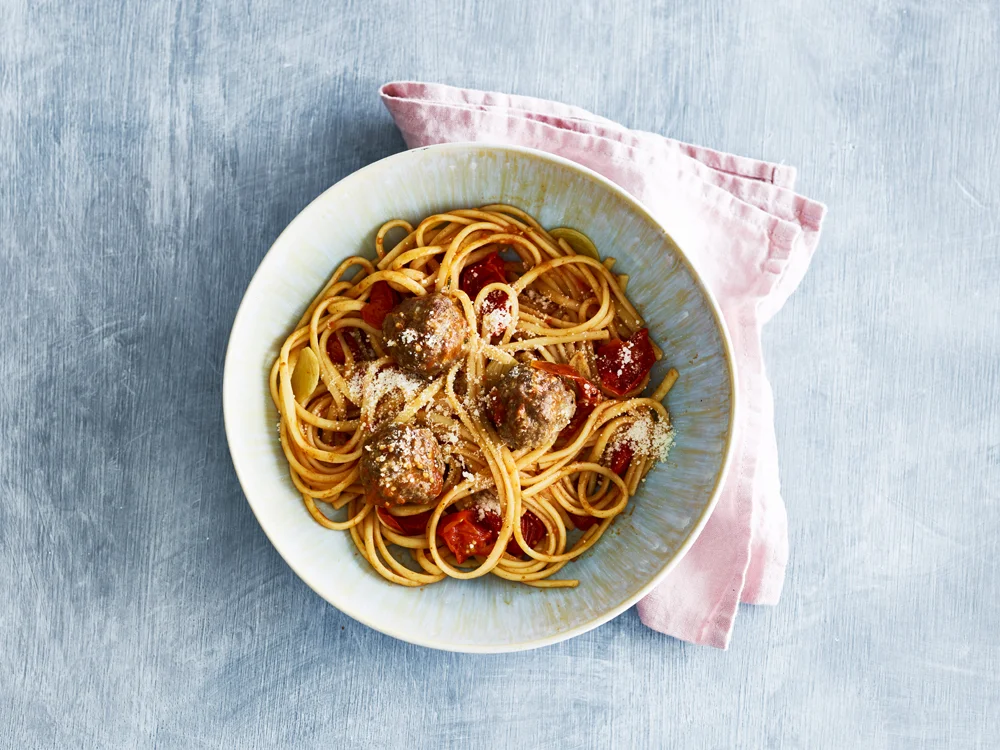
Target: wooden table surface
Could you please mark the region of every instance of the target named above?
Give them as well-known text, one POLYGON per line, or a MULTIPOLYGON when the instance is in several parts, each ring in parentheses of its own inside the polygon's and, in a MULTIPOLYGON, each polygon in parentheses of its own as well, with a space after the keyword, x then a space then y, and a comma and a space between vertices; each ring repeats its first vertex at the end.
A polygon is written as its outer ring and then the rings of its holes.
POLYGON ((1000 512, 1000 5, 988 0, 600 2, 363 2, 359 0, 218 2, 66 3, 0 0, 0 342, 0 429, 0 747, 630 748, 635 747, 925 748, 995 746, 1000 729, 1000 512), (783 599, 777 608, 741 608, 729 652, 693 647, 645 629, 633 611, 587 635, 541 651, 492 657, 443 654, 399 643, 348 619, 308 590, 274 552, 248 508, 230 464, 220 399, 224 346, 242 292, 270 243, 299 210, 332 182, 404 146, 375 93, 382 82, 408 77, 571 101, 632 127, 800 167, 799 188, 831 208, 809 277, 766 331, 766 353, 775 393, 783 491, 790 517, 791 561, 783 599))

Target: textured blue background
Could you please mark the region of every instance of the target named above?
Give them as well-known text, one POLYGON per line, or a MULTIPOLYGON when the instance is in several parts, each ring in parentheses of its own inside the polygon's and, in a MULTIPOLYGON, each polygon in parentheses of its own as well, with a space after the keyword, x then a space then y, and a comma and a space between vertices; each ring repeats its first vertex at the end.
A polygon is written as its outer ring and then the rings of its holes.
POLYGON ((0 0, 0 430, 0 746, 593 747, 963 747, 992 745, 1000 728, 1000 651, 995 643, 1000 607, 1000 147, 1000 7, 984 1, 711 0, 684 3, 508 2, 216 2, 68 3, 0 0), (340 615, 299 582, 268 544, 244 500, 228 459, 219 403, 224 345, 241 293, 273 238, 306 203, 338 178, 404 146, 375 95, 379 83, 414 78, 558 98, 642 129, 800 167, 800 189, 830 204, 827 228, 810 275, 766 332, 793 552, 783 602, 775 609, 742 608, 729 653, 691 647, 644 629, 633 612, 581 638, 538 652, 498 657, 450 656, 394 642, 340 615))

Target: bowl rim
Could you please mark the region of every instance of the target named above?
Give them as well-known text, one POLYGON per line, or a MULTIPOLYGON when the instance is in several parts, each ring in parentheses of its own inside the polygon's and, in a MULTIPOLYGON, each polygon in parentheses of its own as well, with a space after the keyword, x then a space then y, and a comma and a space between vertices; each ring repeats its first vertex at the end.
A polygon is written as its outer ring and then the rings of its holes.
POLYGON ((427 648, 458 653, 505 653, 529 650, 555 644, 586 633, 615 618, 650 593, 679 563, 697 540, 715 508, 732 465, 735 448, 734 438, 739 395, 734 351, 729 331, 717 300, 684 250, 642 202, 606 177, 583 165, 555 154, 528 147, 500 143, 464 141, 431 145, 402 151, 382 158, 341 178, 302 208, 274 240, 261 260, 243 294, 228 337, 223 373, 222 394, 224 423, 228 448, 241 489, 264 534, 283 560, 304 583, 323 600, 349 617, 379 632, 402 641, 427 648), (375 623, 356 612, 349 602, 335 602, 322 591, 318 579, 290 562, 281 545, 263 521, 250 492, 249 460, 234 451, 232 417, 238 403, 230 367, 234 354, 234 334, 244 318, 250 315, 248 299, 256 285, 263 283, 262 271, 287 233, 292 232, 303 216, 348 181, 361 173, 374 170, 415 151, 431 151, 444 156, 471 150, 498 151, 527 156, 567 168, 613 192, 654 225, 677 251, 677 255, 707 300, 719 333, 729 376, 730 404, 723 460, 708 501, 688 536, 675 553, 645 585, 606 612, 584 623, 554 634, 520 642, 491 645, 451 644, 444 640, 414 636, 399 628, 375 623))

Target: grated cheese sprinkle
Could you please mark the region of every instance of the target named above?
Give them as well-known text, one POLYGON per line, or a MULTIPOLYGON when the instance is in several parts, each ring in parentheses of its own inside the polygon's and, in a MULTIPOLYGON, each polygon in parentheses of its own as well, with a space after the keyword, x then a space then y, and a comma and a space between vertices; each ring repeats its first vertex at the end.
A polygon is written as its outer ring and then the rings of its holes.
POLYGON ((491 512, 497 515, 502 515, 502 509, 498 498, 491 493, 484 493, 484 496, 478 498, 476 509, 477 513, 477 520, 483 520, 486 514, 491 512))
POLYGON ((395 368, 383 368, 371 380, 370 385, 366 386, 368 368, 359 371, 348 381, 348 385, 352 401, 356 404, 360 405, 364 403, 374 406, 387 394, 398 392, 409 398, 413 397, 420 391, 424 384, 395 368))
MULTIPOLYGON (((620 365, 626 365, 631 363, 634 361, 633 354, 633 350, 634 342, 628 340, 621 349, 620 360, 620 365)), ((619 367, 617 371, 617 376, 622 376, 624 373, 624 367, 619 367)))
POLYGON ((672 427, 664 421, 653 419, 649 414, 645 414, 624 430, 620 430, 609 442, 605 453, 609 455, 621 445, 627 445, 632 451, 635 456, 652 457, 659 461, 666 460, 674 440, 674 432, 672 427))
POLYGON ((509 308, 505 305, 504 307, 494 309, 482 318, 487 334, 492 335, 500 335, 505 331, 511 322, 512 318, 509 308))

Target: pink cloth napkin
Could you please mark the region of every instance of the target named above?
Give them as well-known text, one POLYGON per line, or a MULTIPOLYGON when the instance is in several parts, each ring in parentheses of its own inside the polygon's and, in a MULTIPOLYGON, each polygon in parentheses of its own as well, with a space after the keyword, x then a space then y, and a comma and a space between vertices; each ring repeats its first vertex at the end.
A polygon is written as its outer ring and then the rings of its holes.
POLYGON ((546 100, 412 82, 395 82, 382 87, 381 96, 409 147, 472 141, 522 145, 550 152, 580 163, 612 180, 644 203, 690 257, 721 306, 737 355, 737 383, 741 397, 736 419, 734 459, 717 506, 699 538, 667 579, 638 605, 639 617, 648 627, 687 641, 727 649, 739 603, 776 604, 782 589, 788 555, 787 518, 780 490, 772 395, 761 353, 761 326, 777 312, 805 274, 818 241, 826 206, 794 193, 795 169, 693 146, 647 132, 631 130, 579 108, 546 100))

